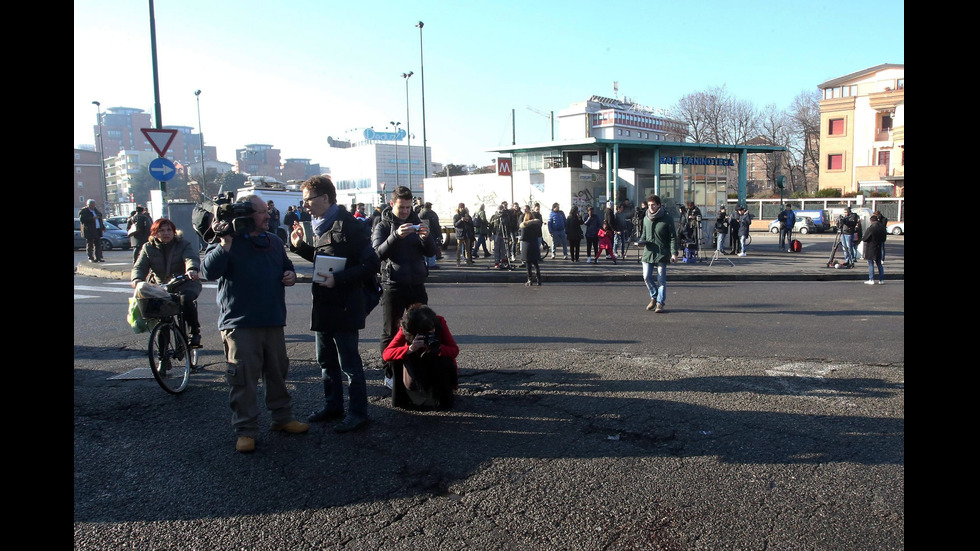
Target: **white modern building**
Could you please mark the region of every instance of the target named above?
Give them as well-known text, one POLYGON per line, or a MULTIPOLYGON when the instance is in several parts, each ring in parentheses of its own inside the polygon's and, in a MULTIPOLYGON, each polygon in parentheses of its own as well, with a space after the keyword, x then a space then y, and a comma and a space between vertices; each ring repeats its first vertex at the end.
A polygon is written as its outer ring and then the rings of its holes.
POLYGON ((327 163, 330 167, 331 177, 337 188, 338 202, 348 204, 362 203, 373 206, 382 203, 381 196, 387 196, 397 186, 408 186, 416 196, 421 196, 426 172, 424 159, 430 160, 428 173, 432 173, 431 148, 422 148, 421 141, 409 147, 407 131, 400 128, 394 131, 376 131, 372 128, 352 130, 342 139, 328 138, 327 163))

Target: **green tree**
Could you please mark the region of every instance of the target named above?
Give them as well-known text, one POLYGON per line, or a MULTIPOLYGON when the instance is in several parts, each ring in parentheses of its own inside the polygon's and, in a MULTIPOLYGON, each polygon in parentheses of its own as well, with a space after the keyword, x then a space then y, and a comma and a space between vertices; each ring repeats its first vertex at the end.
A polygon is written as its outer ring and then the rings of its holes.
POLYGON ((438 177, 453 176, 464 175, 468 173, 463 165, 447 164, 442 171, 433 174, 433 176, 438 177))

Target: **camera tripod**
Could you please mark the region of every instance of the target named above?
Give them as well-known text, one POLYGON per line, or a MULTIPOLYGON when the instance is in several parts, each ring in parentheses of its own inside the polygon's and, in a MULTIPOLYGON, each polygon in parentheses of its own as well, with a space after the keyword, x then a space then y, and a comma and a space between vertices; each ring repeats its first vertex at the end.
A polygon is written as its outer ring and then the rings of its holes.
POLYGON ((715 261, 722 257, 733 267, 735 267, 734 263, 728 257, 724 255, 723 251, 718 248, 717 242, 719 234, 714 229, 713 236, 713 240, 715 243, 714 249, 714 253, 709 263, 709 267, 711 267, 715 261))

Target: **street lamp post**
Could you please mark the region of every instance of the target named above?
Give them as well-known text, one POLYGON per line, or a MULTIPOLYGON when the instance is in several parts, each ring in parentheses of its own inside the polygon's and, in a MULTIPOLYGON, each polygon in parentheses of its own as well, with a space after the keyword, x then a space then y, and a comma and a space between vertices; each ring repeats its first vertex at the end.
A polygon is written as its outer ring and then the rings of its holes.
MULTIPOLYGON (((399 127, 401 122, 390 121, 390 124, 394 127, 395 131, 395 145, 396 177, 396 188, 399 184, 399 174, 397 140, 398 142, 399 127)), ((386 197, 386 189, 382 188, 382 197, 386 197)))
POLYGON ((201 187, 201 193, 205 196, 207 195, 206 182, 206 173, 205 154, 203 136, 203 131, 201 127, 200 99, 201 90, 199 89, 194 92, 197 104, 198 125, 200 141, 200 150, 202 166, 201 187))
POLYGON ((407 156, 408 160, 408 186, 411 190, 412 181, 411 162, 411 140, 409 108, 410 107, 409 100, 409 79, 414 73, 412 70, 407 73, 403 73, 402 76, 405 80, 406 92, 406 117, 407 139, 407 146, 408 152, 407 156))
POLYGON ((419 28, 420 42, 420 69, 421 87, 422 109, 423 135, 423 151, 424 169, 425 179, 429 176, 428 170, 427 151, 426 123, 424 85, 424 53, 422 45, 422 30, 424 23, 420 20, 415 26, 419 28))
POLYGON ((99 143, 100 165, 101 169, 103 198, 104 203, 103 207, 105 210, 108 203, 107 181, 105 167, 103 141, 103 134, 100 101, 94 101, 91 103, 97 106, 97 122, 99 129, 99 143))

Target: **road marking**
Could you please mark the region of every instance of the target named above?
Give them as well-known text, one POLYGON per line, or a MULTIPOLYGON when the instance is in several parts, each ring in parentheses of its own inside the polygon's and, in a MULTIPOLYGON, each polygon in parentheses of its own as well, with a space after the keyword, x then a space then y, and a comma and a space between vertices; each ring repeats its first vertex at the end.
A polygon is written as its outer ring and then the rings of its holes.
POLYGON ((132 294, 132 289, 116 288, 107 287, 87 286, 82 285, 80 286, 74 286, 74 290, 79 291, 106 292, 121 293, 132 294))

